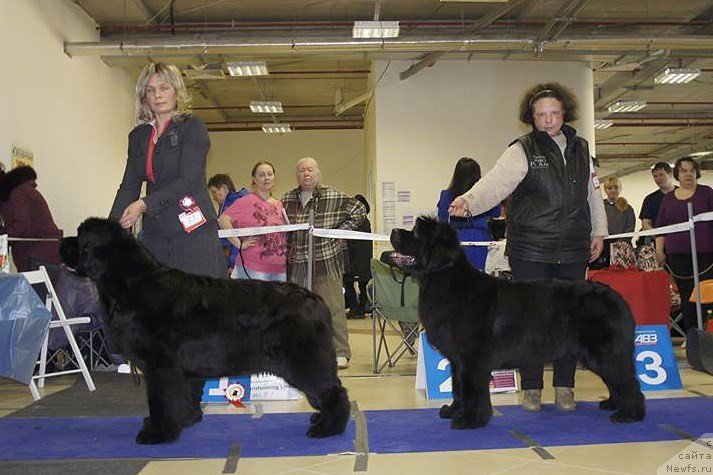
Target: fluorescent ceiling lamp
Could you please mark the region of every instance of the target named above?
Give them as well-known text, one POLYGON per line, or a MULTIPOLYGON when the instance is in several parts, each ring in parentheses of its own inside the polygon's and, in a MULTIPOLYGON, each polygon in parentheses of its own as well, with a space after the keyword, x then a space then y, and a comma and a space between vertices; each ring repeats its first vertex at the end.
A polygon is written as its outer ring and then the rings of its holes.
POLYGON ((667 68, 655 78, 655 84, 682 84, 689 83, 701 74, 701 70, 697 68, 667 68))
POLYGON ((713 155, 713 151, 702 151, 698 152, 694 152, 687 155, 688 157, 699 158, 697 157, 702 157, 710 155, 713 155))
POLYGON ((260 76, 268 74, 266 63, 265 61, 231 61, 226 63, 230 76, 260 76))
POLYGON ((266 123, 261 126, 264 133, 289 133, 293 131, 291 124, 285 123, 266 123))
POLYGON ((645 108, 647 104, 646 101, 618 101, 608 106, 608 111, 611 113, 618 113, 635 112, 645 108))
POLYGON ((250 101, 250 107, 251 111, 255 113, 283 113, 283 107, 280 101, 250 101))
POLYGON ((353 38, 394 38, 399 36, 399 21, 355 21, 353 28, 353 38))
POLYGON ((597 130, 601 130, 606 129, 612 126, 613 124, 613 120, 601 119, 599 120, 595 120, 594 123, 594 129, 597 130))

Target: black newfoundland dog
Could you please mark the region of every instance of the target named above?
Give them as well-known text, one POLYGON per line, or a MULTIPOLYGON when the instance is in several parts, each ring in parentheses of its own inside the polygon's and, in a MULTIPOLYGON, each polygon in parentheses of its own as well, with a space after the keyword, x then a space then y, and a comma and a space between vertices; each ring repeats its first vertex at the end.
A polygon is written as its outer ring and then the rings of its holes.
POLYGON ((276 374, 305 394, 309 402, 318 412, 311 415, 308 437, 324 437, 343 433, 348 422, 350 407, 347 394, 338 377, 330 314, 323 300, 316 294, 290 283, 219 279, 193 275, 159 265, 141 245, 115 222, 91 217, 79 225, 77 237, 65 238, 61 244, 62 256, 66 263, 95 282, 108 315, 107 327, 123 354, 140 368, 146 380, 149 414, 136 438, 138 444, 153 444, 175 441, 182 430, 203 419, 200 404, 204 382, 207 377, 265 372, 276 374))
POLYGON ((644 398, 635 375, 634 358, 634 320, 629 308, 620 295, 604 285, 587 281, 551 280, 512 282, 492 277, 474 269, 461 248, 456 233, 449 225, 421 216, 412 231, 394 229, 391 235, 391 243, 397 252, 404 255, 399 260, 414 273, 420 284, 419 314, 430 341, 451 363, 454 402, 441 408, 439 417, 450 418, 452 429, 469 429, 487 425, 492 413, 489 391, 490 372, 494 369, 516 368, 524 363, 545 362, 570 354, 603 379, 610 393, 610 398, 600 403, 600 409, 616 411, 609 417, 612 422, 632 422, 644 420, 645 412, 644 398))

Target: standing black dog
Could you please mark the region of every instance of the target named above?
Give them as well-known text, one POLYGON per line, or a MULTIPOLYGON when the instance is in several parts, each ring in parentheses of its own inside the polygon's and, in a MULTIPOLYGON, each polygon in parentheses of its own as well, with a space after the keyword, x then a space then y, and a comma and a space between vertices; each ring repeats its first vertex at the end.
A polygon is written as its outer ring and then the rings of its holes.
POLYGON ((485 426, 491 418, 492 412, 489 391, 490 372, 494 369, 515 368, 525 363, 545 362, 567 355, 575 356, 604 381, 610 393, 610 398, 600 403, 600 408, 615 411, 610 417, 611 422, 632 422, 644 420, 645 412, 644 398, 635 375, 634 358, 634 319, 628 306, 620 295, 604 285, 587 281, 548 280, 513 282, 495 278, 473 269, 461 248, 455 231, 447 224, 421 216, 412 231, 397 229, 391 233, 391 243, 396 251, 411 258, 401 260, 412 270, 420 285, 419 314, 430 341, 451 363, 453 402, 440 408, 440 418, 450 418, 452 429, 467 429, 485 426))
POLYGON ((225 375, 267 372, 283 377, 290 385, 302 391, 317 412, 310 417, 309 437, 324 437, 343 433, 348 421, 350 408, 347 393, 337 375, 336 355, 332 342, 332 330, 329 310, 319 296, 294 284, 243 280, 218 279, 193 275, 159 265, 141 245, 115 222, 91 217, 80 225, 77 237, 65 238, 61 244, 62 256, 66 263, 95 282, 107 311, 109 334, 125 356, 140 368, 146 379, 149 414, 136 438, 138 444, 151 444, 175 441, 181 430, 203 419, 200 402, 205 378, 225 375))

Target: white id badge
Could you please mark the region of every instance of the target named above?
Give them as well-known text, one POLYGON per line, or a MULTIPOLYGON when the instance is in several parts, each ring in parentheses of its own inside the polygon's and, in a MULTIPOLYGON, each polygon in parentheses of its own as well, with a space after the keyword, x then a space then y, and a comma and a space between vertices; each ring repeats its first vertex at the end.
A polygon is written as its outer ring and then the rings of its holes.
POLYGON ((182 213, 178 215, 178 217, 186 232, 189 233, 196 229, 202 225, 207 221, 202 212, 198 206, 193 206, 182 213))

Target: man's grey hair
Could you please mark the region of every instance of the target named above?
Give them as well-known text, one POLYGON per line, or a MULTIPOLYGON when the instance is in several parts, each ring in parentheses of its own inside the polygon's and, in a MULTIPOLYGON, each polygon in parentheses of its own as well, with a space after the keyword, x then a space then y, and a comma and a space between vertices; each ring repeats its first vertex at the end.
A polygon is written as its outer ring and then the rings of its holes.
POLYGON ((296 166, 296 173, 298 173, 299 169, 299 167, 303 164, 309 163, 310 164, 314 166, 317 176, 317 181, 321 181, 321 171, 317 162, 314 158, 310 157, 305 157, 298 160, 296 166))

